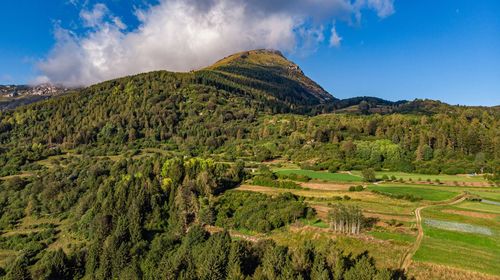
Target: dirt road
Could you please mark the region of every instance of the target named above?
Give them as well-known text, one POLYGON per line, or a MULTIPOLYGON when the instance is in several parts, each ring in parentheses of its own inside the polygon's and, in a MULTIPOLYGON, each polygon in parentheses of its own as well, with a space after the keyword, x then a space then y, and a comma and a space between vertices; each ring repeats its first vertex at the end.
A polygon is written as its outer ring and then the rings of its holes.
POLYGON ((424 234, 422 223, 421 211, 426 208, 434 206, 453 205, 459 203, 463 201, 467 198, 467 194, 462 194, 449 201, 443 203, 431 204, 419 207, 415 209, 416 224, 418 229, 418 234, 415 242, 412 247, 409 248, 401 258, 400 267, 401 270, 407 270, 411 263, 413 256, 419 248, 421 244, 424 234))

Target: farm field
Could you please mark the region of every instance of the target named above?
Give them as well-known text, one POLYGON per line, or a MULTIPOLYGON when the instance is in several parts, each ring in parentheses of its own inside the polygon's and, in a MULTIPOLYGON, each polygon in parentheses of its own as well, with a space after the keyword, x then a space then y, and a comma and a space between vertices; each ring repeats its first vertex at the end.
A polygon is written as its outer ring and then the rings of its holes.
POLYGON ((426 235, 423 240, 422 245, 415 255, 415 260, 426 262, 430 262, 497 275, 500 275, 500 268, 497 263, 500 252, 500 206, 493 205, 480 202, 472 202, 467 201, 451 206, 437 206, 423 211, 424 219, 424 231, 426 235))
POLYGON ((396 267, 400 265, 407 254, 416 246, 415 251, 410 256, 411 262, 407 268, 407 272, 416 279, 462 279, 464 275, 472 279, 494 279, 500 276, 500 270, 496 262, 500 255, 500 205, 476 201, 468 201, 467 197, 479 197, 495 202, 500 200, 500 189, 493 187, 479 186, 475 183, 482 182, 482 178, 471 178, 464 176, 437 175, 429 177, 405 173, 408 178, 438 179, 442 181, 464 179, 457 184, 429 184, 425 182, 400 183, 386 182, 366 185, 357 174, 341 174, 307 170, 285 169, 275 169, 276 174, 294 174, 306 175, 313 179, 310 183, 300 183, 304 189, 286 189, 249 185, 242 185, 236 190, 257 192, 273 195, 289 192, 304 198, 308 205, 315 209, 322 222, 306 223, 302 221, 302 226, 291 226, 284 230, 272 233, 267 236, 281 244, 293 246, 311 238, 323 245, 333 239, 346 252, 359 253, 362 248, 369 250, 382 267, 396 267), (365 217, 370 221, 370 225, 358 236, 347 236, 335 233, 328 228, 328 213, 335 204, 360 206, 365 217), (367 187, 362 191, 347 191, 349 185, 363 184, 367 187), (398 195, 409 195, 420 198, 415 201, 398 198, 398 195), (423 231, 422 243, 416 244, 419 226, 423 231), (422 208, 420 222, 416 221, 415 212, 416 208, 422 208))
MULTIPOLYGON (((464 183, 470 183, 472 182, 489 184, 484 178, 483 176, 477 175, 476 176, 472 175, 465 174, 461 175, 451 175, 441 174, 437 175, 421 174, 400 172, 384 171, 376 171, 376 175, 377 179, 382 179, 383 176, 391 177, 394 176, 398 179, 402 178, 404 180, 423 181, 430 180, 432 181, 439 180, 442 182, 447 182, 451 183, 455 182, 464 183)), ((352 171, 353 175, 361 176, 361 171, 352 171)))
POLYGON ((367 189, 378 191, 382 193, 386 193, 396 195, 412 195, 418 198, 431 201, 440 201, 450 199, 459 194, 460 190, 456 188, 433 187, 413 185, 402 185, 385 184, 381 185, 370 185, 367 189))
POLYGON ((292 174, 303 175, 310 177, 312 179, 323 180, 337 182, 362 182, 361 176, 357 176, 345 173, 332 173, 325 171, 301 170, 303 169, 277 169, 276 172, 278 174, 288 175, 292 174))

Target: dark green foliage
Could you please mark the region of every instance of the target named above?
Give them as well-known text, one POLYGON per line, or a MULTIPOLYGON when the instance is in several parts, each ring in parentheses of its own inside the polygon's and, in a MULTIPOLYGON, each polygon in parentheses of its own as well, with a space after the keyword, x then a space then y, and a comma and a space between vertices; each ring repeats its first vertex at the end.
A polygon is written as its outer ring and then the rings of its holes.
POLYGON ((365 188, 361 185, 356 185, 358 186, 350 186, 349 189, 350 192, 357 192, 365 190, 363 189, 365 188))
POLYGON ((290 180, 302 182, 308 182, 312 179, 311 178, 305 175, 295 174, 296 173, 292 173, 287 175, 285 174, 279 174, 278 177, 279 179, 288 180, 286 179, 290 180))
POLYGON ((293 222, 297 219, 306 217, 308 210, 302 200, 290 193, 283 194, 276 197, 270 197, 263 194, 257 193, 237 191, 229 191, 219 198, 216 204, 217 217, 216 221, 216 225, 223 227, 239 229, 243 229, 261 232, 267 232, 293 222))
POLYGON ((374 193, 379 194, 393 198, 398 199, 402 199, 407 200, 413 202, 419 201, 423 199, 422 197, 411 194, 396 194, 378 191, 376 190, 370 190, 374 193))
POLYGON ((16 259, 9 269, 5 277, 5 279, 10 280, 28 280, 32 279, 32 278, 28 269, 29 263, 29 259, 26 255, 22 255, 16 258, 16 259))
POLYGON ((288 180, 278 180, 267 177, 261 176, 256 176, 252 178, 252 184, 254 185, 271 187, 289 189, 302 189, 302 187, 298 184, 292 181, 288 180))
MULTIPOLYGON (((341 274, 355 267, 357 260, 349 258, 334 265, 329 262, 325 252, 320 252, 310 243, 293 249, 279 246, 269 241, 253 243, 232 240, 228 232, 209 233, 202 227, 211 221, 220 226, 231 228, 266 232, 289 224, 300 218, 313 218, 315 212, 306 206, 302 199, 289 193, 274 197, 267 196, 263 194, 226 190, 244 178, 242 164, 229 165, 198 158, 175 158, 169 159, 153 156, 135 160, 127 159, 112 161, 107 160, 97 161, 85 157, 75 158, 65 167, 55 168, 23 182, 13 181, 1 189, 2 196, 10 195, 14 198, 5 204, 13 211, 20 211, 19 217, 12 220, 15 225, 26 214, 24 210, 29 203, 31 215, 50 216, 64 215, 72 226, 67 233, 86 241, 79 246, 69 246, 67 254, 62 249, 54 250, 46 248, 58 235, 58 227, 51 223, 37 225, 33 233, 22 235, 3 236, 0 242, 4 249, 14 249, 20 252, 19 257, 5 267, 5 279, 231 279, 246 279, 250 277, 257 279, 313 279, 341 274)), ((2 219, 9 220, 10 212, 2 211, 2 219)))
POLYGON ((364 181, 369 182, 374 182, 376 181, 376 177, 374 169, 370 168, 362 170, 362 174, 364 181))

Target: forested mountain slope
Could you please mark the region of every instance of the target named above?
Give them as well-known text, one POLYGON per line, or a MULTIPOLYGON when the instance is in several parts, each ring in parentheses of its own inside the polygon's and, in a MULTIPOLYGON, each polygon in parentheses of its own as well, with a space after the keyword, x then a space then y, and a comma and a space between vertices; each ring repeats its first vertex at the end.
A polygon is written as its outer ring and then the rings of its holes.
POLYGON ((330 96, 302 74, 284 74, 293 65, 278 53, 267 51, 254 51, 231 56, 204 70, 188 73, 152 72, 101 83, 72 94, 18 108, 14 111, 0 112, 0 130, 2 175, 11 174, 28 167, 30 163, 49 154, 58 153, 60 149, 77 149, 85 153, 112 154, 134 148, 154 147, 162 145, 194 155, 208 155, 215 153, 225 157, 256 157, 258 144, 263 146, 259 153, 265 153, 265 158, 286 157, 302 160, 317 158, 314 152, 304 152, 309 148, 320 153, 319 161, 332 161, 346 167, 359 166, 388 167, 409 171, 417 169, 421 172, 480 172, 493 171, 500 157, 499 109, 451 106, 433 101, 417 101, 395 105, 373 98, 362 98, 346 103, 352 105, 358 102, 384 105, 406 113, 389 115, 325 114, 314 117, 302 116, 270 116, 293 111, 308 104, 318 106, 330 96), (215 78, 221 72, 234 74, 235 80, 215 78), (277 73, 294 76, 285 82, 276 77, 277 73), (260 82, 256 84, 244 82, 246 78, 260 82), (265 88, 264 84, 274 86, 265 88))
POLYGON ((256 235, 281 229, 301 219, 313 219, 316 214, 301 197, 289 193, 273 196, 231 190, 250 175, 244 170, 264 161, 278 158, 319 169, 340 170, 364 169, 368 167, 425 173, 447 173, 498 172, 500 153, 500 111, 496 108, 455 107, 427 101, 416 101, 414 106, 388 103, 382 100, 365 98, 345 102, 346 106, 360 106, 363 101, 370 106, 352 114, 336 114, 335 99, 307 77, 279 53, 259 50, 233 55, 208 68, 188 73, 152 72, 105 82, 65 95, 0 113, 0 249, 8 258, 0 258, 1 273, 8 279, 247 279, 404 279, 404 274, 394 268, 380 269, 366 251, 355 255, 344 253, 332 242, 318 246, 307 241, 293 249, 253 237, 252 242, 234 240, 227 230, 244 229, 256 235), (386 106, 390 112, 406 108, 405 114, 370 114, 374 106, 386 106), (422 114, 420 108, 432 108, 422 114))

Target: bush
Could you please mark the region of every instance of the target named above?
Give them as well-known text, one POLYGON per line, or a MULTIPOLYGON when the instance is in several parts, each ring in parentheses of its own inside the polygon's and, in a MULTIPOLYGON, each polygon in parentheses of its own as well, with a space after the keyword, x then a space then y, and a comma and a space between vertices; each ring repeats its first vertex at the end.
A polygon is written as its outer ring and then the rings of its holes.
POLYGON ((374 169, 370 168, 362 170, 362 174, 363 178, 366 182, 375 182, 376 180, 375 172, 374 169))
POLYGON ((398 199, 402 199, 414 202, 422 200, 422 197, 417 196, 410 194, 393 194, 379 191, 375 190, 372 190, 372 192, 378 194, 393 198, 398 199))
POLYGON ((363 189, 365 188, 361 185, 356 185, 358 186, 350 186, 349 189, 350 192, 357 192, 365 190, 363 189))
POLYGON ((316 165, 318 164, 304 163, 299 164, 300 168, 306 170, 319 171, 321 170, 320 166, 316 165))
POLYGON ((294 222, 298 219, 307 217, 311 218, 315 216, 313 209, 309 209, 303 202, 301 198, 290 193, 283 194, 273 197, 259 193, 234 191, 228 191, 218 199, 215 205, 216 213, 216 220, 215 225, 223 227, 228 227, 236 229, 243 229, 261 232, 267 232, 294 222))
POLYGON ((255 176, 252 180, 252 185, 256 185, 270 187, 278 188, 291 189, 302 189, 302 187, 298 184, 292 181, 288 180, 275 180, 271 178, 258 175, 260 176, 255 176))
POLYGON ((304 182, 308 182, 312 179, 309 176, 297 174, 295 173, 293 173, 288 175, 282 174, 278 174, 278 178, 280 179, 287 180, 287 179, 295 181, 304 182))

